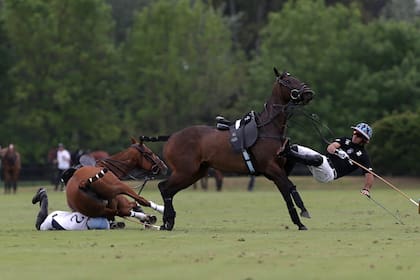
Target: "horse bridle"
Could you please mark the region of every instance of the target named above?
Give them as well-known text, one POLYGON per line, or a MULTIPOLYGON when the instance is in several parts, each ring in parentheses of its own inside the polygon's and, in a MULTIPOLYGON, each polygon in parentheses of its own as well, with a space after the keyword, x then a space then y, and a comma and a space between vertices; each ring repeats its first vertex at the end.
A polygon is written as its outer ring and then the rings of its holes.
MULTIPOLYGON (((284 80, 283 80, 282 76, 278 77, 277 76, 276 80, 279 84, 289 89, 291 101, 295 104, 299 104, 303 102, 303 93, 307 92, 311 92, 313 95, 313 91, 304 83, 301 83, 300 87, 298 88, 293 87, 284 80)), ((285 77, 289 77, 291 75, 287 73, 287 76, 285 77)))
POLYGON ((163 168, 162 163, 162 161, 156 157, 153 156, 153 152, 146 151, 146 150, 143 144, 141 143, 135 143, 130 146, 136 149, 141 153, 144 158, 152 164, 152 168, 151 168, 153 176, 154 175, 158 174, 161 169, 163 168))

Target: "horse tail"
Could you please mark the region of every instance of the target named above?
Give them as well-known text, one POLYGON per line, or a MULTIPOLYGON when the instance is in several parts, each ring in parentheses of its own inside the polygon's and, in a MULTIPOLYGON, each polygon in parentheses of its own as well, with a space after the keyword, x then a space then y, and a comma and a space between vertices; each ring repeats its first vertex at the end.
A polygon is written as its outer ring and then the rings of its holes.
POLYGON ((139 139, 140 141, 145 142, 164 142, 168 140, 170 136, 171 135, 167 135, 165 136, 140 136, 139 139))

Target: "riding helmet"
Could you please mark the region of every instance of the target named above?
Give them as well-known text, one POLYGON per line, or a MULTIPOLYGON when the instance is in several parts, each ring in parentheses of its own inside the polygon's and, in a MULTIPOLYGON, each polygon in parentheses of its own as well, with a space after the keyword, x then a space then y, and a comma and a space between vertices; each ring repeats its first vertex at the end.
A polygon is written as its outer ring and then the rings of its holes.
POLYGON ((367 124, 362 122, 363 123, 360 123, 355 126, 351 126, 351 128, 355 130, 361 134, 368 140, 372 137, 373 131, 371 127, 367 124))

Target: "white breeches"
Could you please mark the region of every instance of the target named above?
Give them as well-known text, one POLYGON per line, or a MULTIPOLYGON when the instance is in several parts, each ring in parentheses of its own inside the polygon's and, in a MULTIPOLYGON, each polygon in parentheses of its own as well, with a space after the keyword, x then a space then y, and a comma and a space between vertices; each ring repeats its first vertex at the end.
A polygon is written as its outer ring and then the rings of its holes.
POLYGON ((318 155, 322 156, 323 160, 323 163, 319 166, 316 167, 307 165, 307 166, 309 170, 317 181, 324 183, 329 182, 334 180, 336 176, 336 171, 332 168, 328 162, 328 161, 327 157, 309 148, 303 146, 297 145, 298 146, 298 150, 297 152, 301 155, 318 155))

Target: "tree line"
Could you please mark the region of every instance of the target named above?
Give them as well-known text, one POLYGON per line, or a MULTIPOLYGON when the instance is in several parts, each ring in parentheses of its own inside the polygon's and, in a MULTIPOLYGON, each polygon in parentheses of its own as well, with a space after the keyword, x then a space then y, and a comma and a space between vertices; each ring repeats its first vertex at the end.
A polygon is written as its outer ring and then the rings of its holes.
MULTIPOLYGON (((0 88, 2 98, 0 116, 1 145, 14 143, 21 153, 23 163, 45 163, 48 149, 61 141, 70 149, 104 149, 112 153, 128 146, 130 136, 149 135, 168 135, 184 127, 195 124, 213 125, 215 116, 221 114, 232 119, 240 117, 250 110, 261 111, 270 94, 274 80, 273 67, 288 71, 311 86, 317 95, 303 114, 296 114, 289 123, 288 134, 291 140, 324 151, 326 143, 321 139, 332 140, 334 136, 351 134, 350 126, 362 121, 373 124, 374 136, 369 146, 375 167, 383 173, 401 175, 415 175, 420 165, 416 160, 420 152, 418 147, 406 148, 420 129, 419 115, 420 111, 420 22, 414 6, 406 7, 403 14, 393 15, 397 1, 384 1, 382 14, 370 12, 362 5, 366 1, 350 1, 346 6, 338 1, 308 0, 280 1, 244 1, 136 0, 40 0, 22 1, 0 1, 0 88), (259 11, 257 19, 248 15, 250 10, 259 11)), ((151 148, 159 154, 162 144, 152 144, 151 148)))

